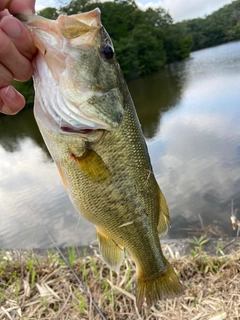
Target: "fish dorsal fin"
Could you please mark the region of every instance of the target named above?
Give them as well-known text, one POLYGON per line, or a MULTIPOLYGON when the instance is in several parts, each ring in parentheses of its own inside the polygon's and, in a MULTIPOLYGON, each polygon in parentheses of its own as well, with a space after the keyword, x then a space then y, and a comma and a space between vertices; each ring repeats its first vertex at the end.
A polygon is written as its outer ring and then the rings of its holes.
POLYGON ((58 18, 59 29, 60 27, 61 32, 65 38, 69 39, 73 39, 83 35, 90 31, 95 30, 96 28, 92 26, 90 26, 70 16, 62 15, 58 18))
POLYGON ((167 203, 165 198, 162 192, 158 186, 159 205, 159 214, 158 229, 157 227, 160 236, 166 234, 171 223, 169 211, 167 203))
POLYGON ((124 256, 124 248, 115 243, 113 240, 108 237, 101 231, 100 232, 97 228, 97 235, 99 243, 100 252, 105 263, 113 270, 117 271, 119 268, 123 260, 124 256))

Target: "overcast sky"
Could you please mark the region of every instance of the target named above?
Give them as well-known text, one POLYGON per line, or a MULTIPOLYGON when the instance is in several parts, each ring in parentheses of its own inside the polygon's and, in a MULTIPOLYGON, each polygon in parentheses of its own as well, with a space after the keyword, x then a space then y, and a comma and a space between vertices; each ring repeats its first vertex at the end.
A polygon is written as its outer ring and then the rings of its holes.
MULTIPOLYGON (((223 6, 232 2, 232 0, 136 0, 140 8, 144 9, 150 6, 155 7, 159 6, 167 10, 175 21, 180 21, 186 19, 190 19, 199 17, 203 17, 209 14, 223 6)), ((48 6, 57 7, 59 3, 67 3, 71 1, 64 0, 36 0, 36 10, 40 10, 48 6)))

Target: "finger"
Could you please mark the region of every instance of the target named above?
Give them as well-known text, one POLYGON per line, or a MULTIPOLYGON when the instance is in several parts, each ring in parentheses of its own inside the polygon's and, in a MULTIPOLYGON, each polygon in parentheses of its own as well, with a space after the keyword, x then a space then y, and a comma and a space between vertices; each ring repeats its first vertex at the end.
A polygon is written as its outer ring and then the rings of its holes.
POLYGON ((5 67, 0 63, 0 88, 2 87, 6 87, 10 85, 12 82, 14 78, 13 77, 12 73, 5 67))
POLYGON ((31 14, 35 12, 34 8, 35 4, 35 0, 1 0, 0 3, 0 11, 5 10, 3 9, 8 9, 11 14, 17 14, 22 13, 27 14, 31 14))
POLYGON ((34 55, 35 55, 37 51, 36 47, 35 47, 31 36, 30 33, 22 23, 15 18, 9 15, 3 18, 0 22, 0 27, 5 33, 12 41, 20 53, 29 59, 32 59, 34 55))
POLYGON ((31 62, 19 52, 13 43, 5 33, 0 29, 0 60, 2 64, 3 65, 12 73, 13 77, 19 80, 23 81, 27 81, 31 76, 33 72, 31 62))
POLYGON ((8 10, 6 9, 2 11, 0 11, 0 20, 5 16, 10 15, 8 10))
POLYGON ((3 114, 13 115, 17 113, 24 107, 25 103, 25 98, 11 86, 10 86, 0 89, 0 112, 5 113, 3 114))

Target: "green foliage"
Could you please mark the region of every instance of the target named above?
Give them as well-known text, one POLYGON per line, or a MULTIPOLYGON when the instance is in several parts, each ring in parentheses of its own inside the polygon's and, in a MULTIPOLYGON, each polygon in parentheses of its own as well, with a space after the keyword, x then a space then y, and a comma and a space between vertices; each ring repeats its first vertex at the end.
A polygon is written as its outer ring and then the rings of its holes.
POLYGON ((33 82, 31 78, 29 81, 25 82, 21 82, 14 80, 13 83, 14 88, 18 91, 25 97, 26 103, 26 107, 30 107, 33 105, 34 99, 34 93, 33 82))
POLYGON ((76 303, 74 300, 73 304, 78 310, 79 311, 83 314, 87 315, 88 306, 84 298, 84 296, 82 296, 79 292, 77 288, 73 287, 74 292, 78 300, 77 301, 76 303))
POLYGON ((222 242, 218 242, 217 245, 216 252, 216 256, 219 256, 221 254, 223 257, 224 255, 222 242))
POLYGON ((195 257, 199 255, 203 255, 204 254, 203 245, 209 241, 209 239, 206 239, 206 235, 203 235, 198 238, 194 237, 192 238, 194 239, 189 239, 188 241, 189 243, 194 245, 194 250, 191 250, 191 253, 192 257, 195 257))
POLYGON ((38 14, 48 19, 56 19, 58 16, 59 15, 57 10, 56 8, 48 7, 43 9, 39 12, 38 13, 38 14))
POLYGON ((30 276, 30 283, 32 288, 35 284, 36 274, 36 266, 38 263, 38 262, 37 258, 34 258, 34 260, 30 254, 27 258, 27 271, 29 272, 30 276))
POLYGON ((161 67, 165 65, 166 60, 166 56, 162 40, 157 38, 156 33, 152 30, 146 30, 143 26, 139 26, 134 28, 133 32, 131 33, 130 37, 126 38, 119 39, 119 41, 115 41, 116 53, 119 62, 124 75, 128 78, 137 77, 157 70, 161 67))
POLYGON ((184 26, 179 23, 175 24, 167 27, 164 39, 164 46, 167 53, 167 63, 170 63, 177 60, 181 60, 189 57, 190 55, 191 50, 193 46, 193 40, 192 35, 188 34, 186 29, 185 26, 184 26))
POLYGON ((220 252, 223 257, 225 255, 224 254, 222 250, 222 245, 219 241, 217 244, 216 253, 216 257, 212 257, 210 256, 204 251, 203 246, 205 244, 210 240, 206 238, 206 234, 199 237, 200 238, 193 237, 193 239, 188 239, 188 242, 193 245, 195 249, 191 250, 191 255, 195 262, 195 268, 197 272, 203 272, 201 273, 206 274, 209 272, 213 273, 217 273, 220 268, 225 264, 226 260, 225 258, 221 259, 217 258, 220 252))
POLYGON ((73 265, 76 260, 76 254, 74 245, 71 246, 73 247, 69 247, 67 248, 68 254, 68 260, 71 267, 73 267, 73 265))
POLYGON ((163 27, 173 24, 173 20, 169 13, 167 13, 164 9, 159 7, 160 8, 152 9, 154 8, 149 8, 144 12, 145 20, 150 22, 150 25, 153 27, 158 27, 156 28, 163 27))

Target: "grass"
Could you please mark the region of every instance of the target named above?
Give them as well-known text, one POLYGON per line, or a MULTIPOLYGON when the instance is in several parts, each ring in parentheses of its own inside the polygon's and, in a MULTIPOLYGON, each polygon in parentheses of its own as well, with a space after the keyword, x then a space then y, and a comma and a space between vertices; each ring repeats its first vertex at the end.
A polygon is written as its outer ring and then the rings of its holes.
POLYGON ((206 253, 204 247, 207 242, 206 237, 192 238, 190 241, 192 248, 189 255, 181 256, 174 249, 174 245, 164 245, 163 250, 176 270, 184 286, 184 292, 181 297, 163 300, 150 308, 145 305, 140 311, 136 309, 134 292, 135 280, 135 265, 131 258, 127 256, 119 273, 111 272, 107 266, 103 263, 97 251, 91 256, 85 253, 81 259, 77 258, 74 246, 68 250, 68 256, 71 266, 85 287, 81 286, 59 254, 51 250, 45 257, 23 252, 13 251, 9 252, 3 251, 0 256, 0 319, 19 319, 23 320, 50 319, 60 320, 75 319, 104 319, 94 307, 93 299, 104 315, 105 319, 112 320, 144 319, 149 320, 219 320, 223 319, 240 320, 240 246, 228 254, 223 254, 224 246, 219 242, 216 247, 214 256, 206 253), (85 290, 91 294, 87 297, 85 290))

